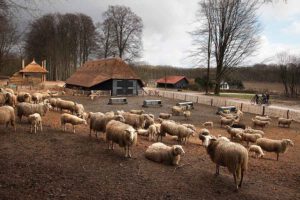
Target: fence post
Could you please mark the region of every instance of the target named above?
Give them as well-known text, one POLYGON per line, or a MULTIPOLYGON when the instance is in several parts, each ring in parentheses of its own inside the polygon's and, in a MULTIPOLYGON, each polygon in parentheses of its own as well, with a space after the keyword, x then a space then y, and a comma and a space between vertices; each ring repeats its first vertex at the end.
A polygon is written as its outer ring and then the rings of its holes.
POLYGON ((262 116, 266 115, 265 114, 265 106, 263 106, 262 116))
POLYGON ((211 106, 213 106, 213 97, 211 100, 211 106))
POLYGON ((197 96, 197 103, 199 103, 198 100, 199 100, 199 96, 197 96))
POLYGON ((243 107, 243 103, 241 103, 240 109, 242 112, 243 107))
POLYGON ((186 100, 187 95, 185 93, 185 102, 186 100))
POLYGON ((173 91, 173 100, 175 97, 174 98, 175 94, 173 91))
POLYGON ((289 119, 289 114, 290 110, 287 110, 287 119, 289 119))

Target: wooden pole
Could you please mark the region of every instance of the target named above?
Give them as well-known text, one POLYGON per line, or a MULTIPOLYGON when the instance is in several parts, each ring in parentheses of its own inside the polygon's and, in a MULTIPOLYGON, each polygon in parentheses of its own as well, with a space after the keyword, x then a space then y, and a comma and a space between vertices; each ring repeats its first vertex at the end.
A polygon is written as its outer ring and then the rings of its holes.
POLYGON ((287 119, 289 119, 289 116, 290 110, 287 110, 287 119))
POLYGON ((262 116, 266 115, 265 114, 265 106, 263 106, 262 116))
POLYGON ((241 103, 240 109, 242 112, 243 107, 243 103, 241 103))

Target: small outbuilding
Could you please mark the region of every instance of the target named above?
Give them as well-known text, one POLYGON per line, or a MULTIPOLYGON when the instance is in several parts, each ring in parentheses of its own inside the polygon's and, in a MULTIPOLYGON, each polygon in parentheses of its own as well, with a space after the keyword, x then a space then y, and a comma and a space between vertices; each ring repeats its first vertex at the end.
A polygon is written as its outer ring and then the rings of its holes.
POLYGON ((230 88, 228 83, 224 81, 223 80, 220 84, 220 89, 223 90, 229 90, 230 88))
POLYGON ((8 83, 11 84, 21 85, 25 85, 30 84, 28 85, 38 84, 46 81, 46 76, 48 72, 46 69, 45 64, 45 60, 43 63, 42 61, 42 66, 41 66, 33 60, 31 63, 26 66, 24 66, 24 59, 22 62, 22 69, 14 74, 10 78, 8 83))
POLYGON ((188 79, 184 76, 165 76, 167 77, 163 77, 157 80, 156 83, 158 88, 162 88, 166 87, 167 88, 171 88, 180 89, 185 88, 187 87, 189 83, 188 79))
POLYGON ((139 90, 142 90, 144 84, 134 71, 126 62, 119 58, 109 58, 107 59, 103 59, 91 61, 87 61, 84 65, 77 69, 77 70, 71 77, 66 80, 66 87, 71 89, 92 90, 102 90, 111 91, 111 96, 131 96, 138 95, 139 90))

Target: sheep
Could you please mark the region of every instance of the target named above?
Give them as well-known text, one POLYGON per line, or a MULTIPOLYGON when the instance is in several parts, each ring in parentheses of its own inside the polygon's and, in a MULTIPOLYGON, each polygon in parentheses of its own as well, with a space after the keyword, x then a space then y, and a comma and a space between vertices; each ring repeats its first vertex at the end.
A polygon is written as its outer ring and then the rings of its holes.
POLYGON ((6 127, 8 127, 9 122, 13 128, 16 133, 15 119, 15 115, 14 108, 10 106, 4 106, 0 107, 0 124, 6 124, 6 127))
POLYGON ((265 126, 270 124, 270 122, 268 121, 261 121, 256 119, 252 119, 254 129, 256 127, 261 127, 263 129, 265 126))
POLYGON ((261 121, 272 121, 272 119, 268 116, 255 116, 255 119, 261 121))
POLYGON ((21 103, 21 102, 25 102, 30 103, 31 101, 31 95, 29 93, 23 92, 19 92, 17 96, 17 101, 21 103))
POLYGON ((244 173, 247 169, 248 165, 248 152, 246 148, 240 144, 239 144, 221 139, 217 139, 209 135, 208 136, 202 135, 201 135, 200 139, 201 139, 206 149, 208 154, 213 162, 216 163, 216 175, 219 175, 219 167, 222 166, 227 167, 228 171, 233 174, 236 189, 237 191, 239 187, 242 187, 242 185, 244 173), (240 177, 240 181, 238 185, 237 180, 238 179, 239 179, 240 177))
POLYGON ((289 139, 276 140, 264 138, 260 138, 256 140, 256 145, 260 146, 264 151, 271 152, 275 152, 277 155, 277 162, 279 159, 279 153, 285 153, 288 149, 289 146, 292 146, 293 148, 294 144, 293 141, 289 139))
POLYGON ((212 121, 209 121, 205 122, 202 124, 204 127, 208 127, 213 128, 214 124, 212 121))
POLYGON ((32 97, 32 101, 37 104, 38 103, 42 102, 46 97, 46 96, 50 96, 48 94, 36 92, 37 93, 33 93, 31 99, 32 97))
POLYGON ((154 114, 148 114, 150 118, 151 117, 154 121, 155 117, 154 114))
POLYGON ((87 124, 86 120, 80 118, 74 115, 66 113, 65 113, 61 115, 61 124, 63 131, 66 131, 66 124, 68 123, 72 125, 73 127, 73 133, 75 133, 75 127, 76 125, 80 125, 82 124, 87 125, 87 124))
POLYGON ((144 114, 140 115, 128 113, 123 113, 122 116, 124 117, 125 121, 125 123, 130 125, 137 129, 142 128, 146 127, 145 126, 146 121, 148 118, 148 116, 144 114))
POLYGON ((249 146, 249 142, 255 143, 257 139, 262 138, 262 135, 258 134, 242 133, 241 136, 242 141, 244 141, 248 144, 246 145, 249 146))
POLYGON ((159 118, 164 119, 170 119, 172 116, 172 114, 166 113, 160 113, 159 116, 159 118))
POLYGON ((5 105, 8 101, 10 96, 10 93, 0 93, 0 106, 1 106, 5 105))
POLYGON ((232 125, 234 120, 235 119, 228 119, 224 117, 221 117, 220 122, 221 127, 224 125, 232 125))
POLYGON ((16 97, 13 93, 7 92, 3 93, 0 93, 0 105, 8 105, 14 107, 15 107, 16 103, 17 103, 16 98, 16 97))
POLYGON ((231 128, 230 126, 226 125, 225 127, 230 136, 231 139, 236 139, 236 138, 240 140, 241 139, 241 135, 242 135, 244 130, 239 128, 231 128))
POLYGON ((50 97, 49 102, 52 107, 54 111, 55 109, 56 107, 57 109, 57 101, 62 99, 58 98, 51 98, 50 97))
POLYGON ((205 129, 201 129, 199 132, 199 135, 210 135, 210 131, 208 129, 204 128, 205 129))
POLYGON ((149 139, 148 137, 149 141, 154 140, 154 137, 160 134, 160 130, 161 124, 155 124, 157 123, 150 125, 148 129, 148 133, 149 139))
POLYGON ((142 110, 130 110, 129 112, 133 114, 137 114, 140 115, 144 113, 146 111, 142 110))
POLYGON ((28 120, 30 124, 30 133, 32 133, 32 128, 34 128, 34 133, 36 134, 38 127, 39 126, 40 126, 40 130, 42 133, 42 119, 40 114, 39 113, 35 113, 33 114, 32 114, 28 116, 28 120))
POLYGON ((63 110, 67 110, 71 112, 72 113, 74 113, 76 104, 75 102, 61 99, 59 99, 56 101, 56 105, 59 110, 60 108, 61 113, 62 111, 63 110))
POLYGON ((191 130, 196 131, 196 127, 194 125, 190 124, 181 124, 184 126, 191 129, 191 130))
POLYGON ((260 130, 252 129, 251 127, 247 127, 244 132, 247 133, 255 134, 259 134, 263 136, 265 135, 264 131, 260 130))
POLYGON ((42 116, 46 116, 45 115, 50 108, 51 110, 51 105, 47 103, 31 104, 32 103, 23 102, 21 103, 19 103, 16 108, 17 112, 17 116, 19 117, 20 121, 22 120, 22 116, 26 116, 27 117, 32 114, 37 113, 38 113, 42 116))
POLYGON ((144 136, 148 136, 149 134, 149 130, 143 129, 138 129, 137 132, 138 135, 144 136))
POLYGON ((188 120, 190 118, 191 114, 191 112, 189 111, 184 111, 183 114, 186 120, 188 120))
POLYGON ((1 88, 1 92, 6 93, 7 92, 13 94, 15 94, 13 89, 9 88, 1 88))
POLYGON ((251 145, 249 148, 249 152, 254 152, 255 153, 255 157, 258 158, 260 158, 264 156, 264 155, 263 151, 261 147, 257 145, 251 145))
POLYGON ((150 125, 154 124, 154 118, 153 118, 148 114, 144 114, 145 118, 145 123, 144 128, 147 129, 148 129, 150 125))
POLYGON ((238 116, 231 114, 226 114, 222 112, 219 112, 220 115, 225 118, 230 119, 234 119, 238 118, 238 116))
POLYGON ((106 129, 106 140, 108 143, 108 149, 114 149, 114 143, 118 143, 120 147, 124 147, 125 151, 125 157, 131 157, 131 152, 130 148, 131 146, 136 144, 137 140, 137 133, 135 129, 132 126, 119 121, 113 120, 112 120, 107 124, 106 129))
MULTIPOLYGON (((105 114, 100 112, 92 113, 94 112, 89 112, 88 115, 87 119, 91 120, 90 121, 89 124, 90 122, 90 127, 89 125, 90 131, 90 137, 92 132, 94 130, 95 122, 97 119, 97 117, 101 117, 100 118, 105 116, 105 114)), ((96 135, 97 137, 97 134, 96 135)))
POLYGON ((242 119, 243 117, 243 112, 242 111, 238 109, 236 113, 236 114, 238 117, 238 118, 242 119))
POLYGON ((229 142, 231 141, 226 137, 221 135, 218 135, 218 140, 223 140, 229 142))
POLYGON ((183 113, 183 111, 187 110, 183 107, 177 106, 173 106, 172 109, 172 115, 177 116, 184 114, 183 113))
POLYGON ((181 145, 175 145, 171 146, 171 147, 159 142, 156 143, 154 143, 147 148, 145 153, 145 157, 150 160, 155 162, 169 164, 174 165, 178 165, 180 161, 181 155, 184 155, 185 153, 181 145))
POLYGON ((286 127, 287 126, 289 128, 293 120, 293 119, 279 118, 278 119, 278 127, 283 126, 281 127, 286 127))
POLYGON ((74 112, 78 117, 83 118, 84 110, 84 108, 82 104, 77 104, 77 102, 74 108, 74 112))
POLYGON ((164 121, 161 125, 161 131, 159 135, 157 137, 157 142, 160 135, 162 141, 162 136, 165 136, 167 132, 170 135, 179 137, 178 138, 178 142, 183 142, 181 141, 185 140, 185 144, 186 143, 190 136, 194 136, 194 130, 190 129, 192 128, 187 128, 186 126, 178 124, 168 121, 164 121))

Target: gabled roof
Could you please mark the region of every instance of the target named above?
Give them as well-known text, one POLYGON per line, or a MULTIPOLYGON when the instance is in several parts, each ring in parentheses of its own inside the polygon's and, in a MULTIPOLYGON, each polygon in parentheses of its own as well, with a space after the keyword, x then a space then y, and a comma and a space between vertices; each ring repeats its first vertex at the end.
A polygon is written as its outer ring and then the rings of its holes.
POLYGON ((48 71, 41 66, 34 61, 36 60, 34 60, 23 69, 18 72, 25 73, 48 73, 48 71))
POLYGON ((86 87, 91 87, 98 84, 111 79, 134 79, 139 80, 142 82, 130 66, 121 59, 119 58, 110 58, 108 59, 103 59, 92 61, 87 61, 83 66, 79 67, 75 73, 69 78, 66 80, 66 84, 79 86, 86 87))
POLYGON ((187 78, 184 76, 166 76, 168 77, 163 77, 157 80, 156 83, 164 83, 171 84, 175 84, 183 79, 186 79, 188 83, 188 81, 187 78))

